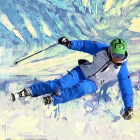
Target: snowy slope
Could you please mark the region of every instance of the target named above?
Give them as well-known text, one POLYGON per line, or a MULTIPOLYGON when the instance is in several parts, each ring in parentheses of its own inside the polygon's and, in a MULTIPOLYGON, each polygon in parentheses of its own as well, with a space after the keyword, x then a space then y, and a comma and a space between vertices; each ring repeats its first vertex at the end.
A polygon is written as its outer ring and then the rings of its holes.
POLYGON ((124 139, 133 140, 139 140, 140 135, 139 131, 140 127, 140 63, 139 57, 140 53, 140 28, 139 24, 140 18, 140 0, 80 0, 37 0, 0 0, 0 113, 0 139, 36 139, 59 140, 120 140, 124 139), (69 50, 64 46, 58 45, 50 49, 21 62, 17 66, 13 65, 14 61, 21 59, 46 48, 56 43, 58 39, 63 36, 65 36, 70 40, 91 40, 100 41, 109 44, 114 37, 119 37, 125 39, 128 45, 130 56, 128 63, 128 67, 132 79, 134 92, 134 111, 135 115, 134 119, 130 121, 126 121, 121 117, 124 108, 119 89, 117 80, 108 83, 95 93, 88 95, 76 100, 55 106, 45 106, 42 102, 42 97, 34 98, 29 97, 20 99, 14 103, 11 102, 10 93, 19 91, 24 87, 35 83, 60 78, 61 76, 66 74, 66 70, 70 70, 78 64, 77 61, 83 58, 92 61, 92 57, 88 54, 69 50))

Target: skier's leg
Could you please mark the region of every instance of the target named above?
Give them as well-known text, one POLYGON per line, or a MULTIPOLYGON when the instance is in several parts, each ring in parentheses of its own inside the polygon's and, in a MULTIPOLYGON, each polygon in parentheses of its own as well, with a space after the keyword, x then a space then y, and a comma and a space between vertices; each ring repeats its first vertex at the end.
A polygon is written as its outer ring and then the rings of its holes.
MULTIPOLYGON (((59 91, 63 89, 65 89, 71 87, 76 84, 80 81, 86 79, 82 72, 83 71, 81 71, 79 66, 76 67, 66 74, 66 75, 59 79, 56 79, 52 81, 50 81, 39 83, 34 84, 29 87, 28 88, 30 92, 29 91, 28 96, 36 97, 42 95, 50 93, 56 94, 59 91)), ((23 90, 15 94, 11 94, 13 102, 14 101, 19 97, 26 97, 24 92, 26 91, 24 88, 23 90)))
POLYGON ((66 89, 73 86, 82 80, 85 80, 86 79, 82 72, 83 71, 81 71, 79 66, 76 67, 66 74, 66 75, 59 79, 56 79, 52 81, 50 81, 39 83, 34 84, 29 87, 31 89, 32 93, 31 95, 32 97, 37 96, 43 95, 51 93, 55 94, 56 93, 64 89, 66 89))
POLYGON ((53 104, 56 105, 59 103, 64 103, 68 101, 76 99, 82 97, 84 95, 94 93, 97 89, 96 84, 89 80, 83 80, 83 81, 75 85, 74 86, 67 89, 62 90, 60 95, 59 96, 55 96, 54 94, 53 99, 53 104))

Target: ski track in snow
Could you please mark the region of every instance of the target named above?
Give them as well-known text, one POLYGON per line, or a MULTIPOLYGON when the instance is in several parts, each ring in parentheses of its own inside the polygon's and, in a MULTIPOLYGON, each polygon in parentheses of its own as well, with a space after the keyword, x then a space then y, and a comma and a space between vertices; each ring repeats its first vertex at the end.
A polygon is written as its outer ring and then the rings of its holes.
POLYGON ((139 131, 140 125, 140 84, 139 55, 140 51, 139 30, 139 17, 138 13, 140 12, 139 2, 134 0, 131 2, 125 1, 123 2, 120 0, 116 3, 112 1, 98 0, 93 1, 87 0, 59 0, 32 0, 28 1, 22 0, 0 0, 0 113, 0 139, 36 139, 59 140, 120 140, 124 139, 131 140, 139 140, 140 135, 139 131), (55 106, 45 106, 42 101, 42 97, 34 98, 29 97, 20 99, 13 103, 11 101, 10 93, 19 91, 24 87, 39 82, 56 79, 66 74, 66 70, 70 70, 77 65, 78 58, 79 59, 85 58, 92 62, 92 57, 89 55, 84 53, 72 51, 63 46, 58 45, 50 49, 21 62, 17 66, 13 65, 14 61, 22 59, 27 56, 37 52, 56 43, 58 39, 63 36, 65 36, 71 40, 92 40, 104 42, 109 44, 113 37, 123 37, 128 43, 128 47, 130 54, 130 59, 128 62, 128 67, 132 80, 134 92, 134 120, 126 121, 121 117, 124 108, 119 89, 117 80, 108 83, 95 93, 83 97, 79 99, 55 106))

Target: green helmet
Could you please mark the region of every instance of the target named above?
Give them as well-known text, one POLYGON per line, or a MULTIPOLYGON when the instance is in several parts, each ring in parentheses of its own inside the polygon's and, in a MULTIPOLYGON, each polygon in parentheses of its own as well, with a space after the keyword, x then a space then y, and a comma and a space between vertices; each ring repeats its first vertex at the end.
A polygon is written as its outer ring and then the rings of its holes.
POLYGON ((110 44, 110 49, 113 53, 120 54, 125 54, 127 46, 126 42, 122 39, 116 38, 117 39, 113 39, 110 44))

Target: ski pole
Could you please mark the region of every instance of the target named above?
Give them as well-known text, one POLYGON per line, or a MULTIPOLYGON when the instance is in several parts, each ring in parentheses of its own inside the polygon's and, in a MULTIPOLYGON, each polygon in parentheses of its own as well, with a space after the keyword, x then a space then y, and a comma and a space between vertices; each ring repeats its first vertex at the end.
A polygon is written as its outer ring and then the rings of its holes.
POLYGON ((49 47, 38 52, 27 57, 18 61, 15 61, 14 64, 15 65, 20 62, 26 59, 39 53, 43 51, 47 50, 52 47, 58 45, 60 43, 56 43, 58 44, 55 44, 49 47))

